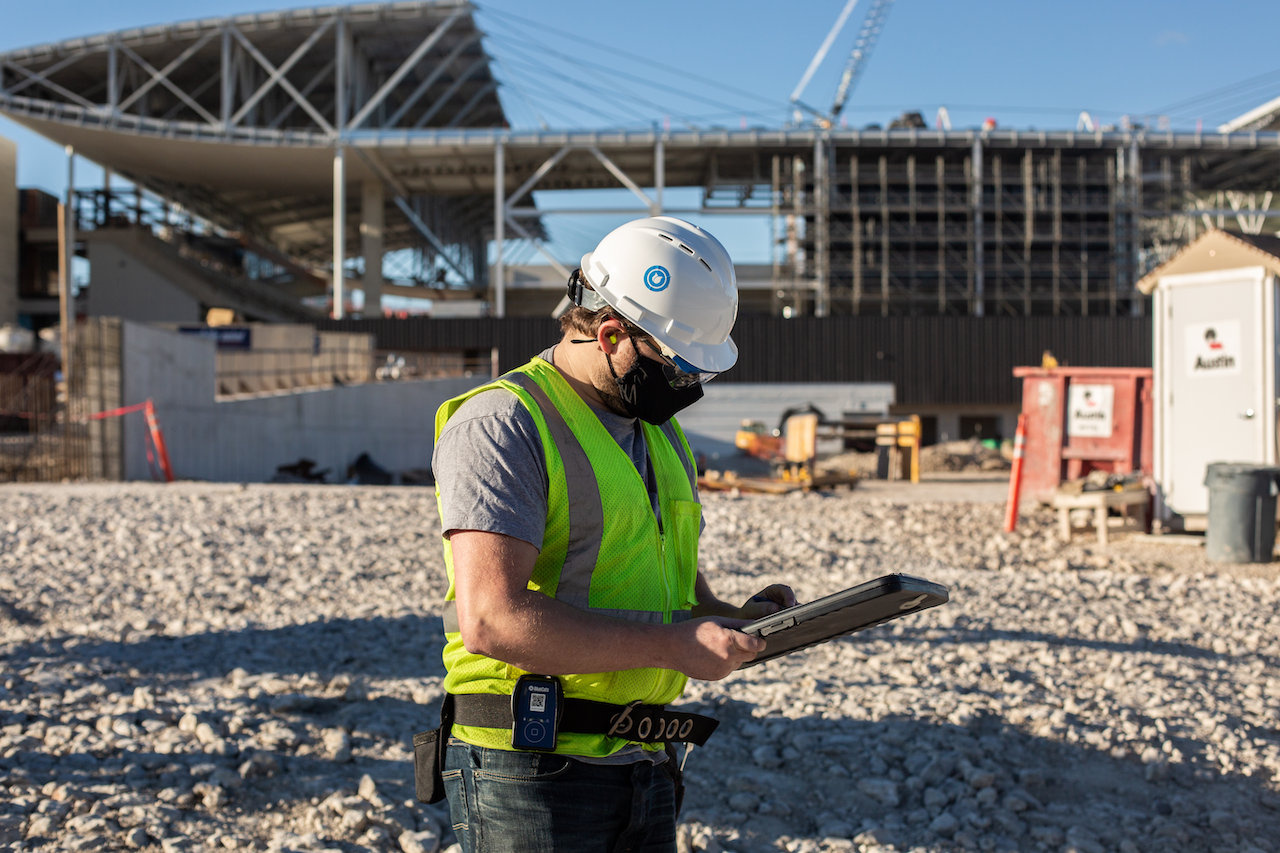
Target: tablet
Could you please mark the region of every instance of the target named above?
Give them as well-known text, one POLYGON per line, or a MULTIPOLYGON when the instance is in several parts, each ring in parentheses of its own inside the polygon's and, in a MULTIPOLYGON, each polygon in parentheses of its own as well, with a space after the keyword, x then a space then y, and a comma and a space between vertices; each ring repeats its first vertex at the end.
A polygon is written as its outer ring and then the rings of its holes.
POLYGON ((756 657, 739 668, 746 668, 815 645, 945 603, 950 599, 946 586, 905 574, 891 574, 805 604, 786 609, 748 624, 740 631, 765 638, 768 647, 756 657))

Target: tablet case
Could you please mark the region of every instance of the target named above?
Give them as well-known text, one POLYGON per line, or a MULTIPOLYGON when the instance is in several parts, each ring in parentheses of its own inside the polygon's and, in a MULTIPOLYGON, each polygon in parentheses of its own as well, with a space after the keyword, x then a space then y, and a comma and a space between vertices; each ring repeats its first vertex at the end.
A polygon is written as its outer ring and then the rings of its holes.
POLYGON ((769 645, 755 659, 744 664, 741 668, 747 668, 784 655, 945 603, 950 599, 946 586, 905 574, 891 574, 805 604, 786 609, 753 622, 742 628, 742 632, 763 637, 769 645))

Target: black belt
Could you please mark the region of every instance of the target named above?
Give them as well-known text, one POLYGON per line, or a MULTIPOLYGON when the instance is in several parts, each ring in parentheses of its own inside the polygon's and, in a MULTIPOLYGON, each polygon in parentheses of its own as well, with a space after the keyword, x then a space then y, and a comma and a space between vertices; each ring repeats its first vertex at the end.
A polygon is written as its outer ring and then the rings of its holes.
MULTIPOLYGON (((619 705, 576 698, 566 698, 559 726, 559 731, 586 734, 601 734, 644 743, 689 742, 702 747, 719 725, 719 721, 702 715, 673 711, 661 705, 645 705, 635 702, 628 705, 619 705)), ((454 706, 453 724, 459 725, 511 730, 513 723, 511 696, 494 694, 450 694, 454 706)))

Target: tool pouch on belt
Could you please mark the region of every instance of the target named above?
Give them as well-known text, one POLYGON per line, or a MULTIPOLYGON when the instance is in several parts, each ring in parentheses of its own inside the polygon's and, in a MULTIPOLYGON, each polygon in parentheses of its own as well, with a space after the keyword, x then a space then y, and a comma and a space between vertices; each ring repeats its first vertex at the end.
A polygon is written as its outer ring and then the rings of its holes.
POLYGON ((454 718, 454 696, 446 693, 441 708, 441 725, 437 729, 416 734, 413 739, 414 747, 414 765, 415 795, 419 802, 431 804, 439 802, 446 797, 442 776, 446 749, 454 718))

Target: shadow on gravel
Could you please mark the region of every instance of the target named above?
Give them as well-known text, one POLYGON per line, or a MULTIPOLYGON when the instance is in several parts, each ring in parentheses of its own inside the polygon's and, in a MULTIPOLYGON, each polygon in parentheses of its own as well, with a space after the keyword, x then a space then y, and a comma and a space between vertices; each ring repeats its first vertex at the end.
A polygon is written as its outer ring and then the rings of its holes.
POLYGON ((761 717, 753 704, 728 700, 706 711, 722 720, 721 728, 704 749, 693 751, 685 768, 690 778, 683 819, 720 827, 739 827, 739 837, 726 845, 739 852, 774 850, 783 838, 858 837, 861 844, 1005 852, 1073 848, 1080 853, 1112 851, 1276 851, 1271 840, 1280 838, 1280 800, 1262 779, 1226 773, 1195 760, 1152 772, 1134 757, 1117 758, 1087 745, 1037 737, 991 715, 981 715, 964 727, 900 716, 875 722, 844 719, 761 717))
MULTIPOLYGON (((74 752, 58 756, 36 751, 25 756, 21 763, 23 774, 39 781, 53 779, 59 783, 84 787, 108 780, 125 783, 135 790, 153 792, 168 788, 187 790, 220 768, 233 770, 250 755, 229 759, 188 754, 163 754, 152 751, 114 749, 104 758, 89 752, 74 752)), ((327 793, 333 789, 336 778, 346 779, 351 788, 355 787, 361 775, 369 774, 384 787, 401 788, 405 797, 412 795, 412 762, 362 757, 357 761, 338 763, 320 755, 300 755, 274 750, 255 750, 252 754, 273 768, 269 773, 238 782, 243 793, 258 793, 278 800, 282 792, 276 778, 286 773, 290 776, 289 794, 303 798, 327 793)), ((228 778, 224 775, 212 781, 221 782, 228 778)))
MULTIPOLYGON (((1210 660, 1230 659, 1236 656, 1189 644, 1140 638, 1131 642, 1087 639, 1040 632, 999 630, 985 627, 973 628, 958 627, 946 628, 913 628, 904 626, 902 633, 892 635, 894 642, 951 642, 962 644, 978 641, 1006 640, 1024 643, 1042 643, 1053 646, 1086 648, 1095 650, 1125 653, 1145 652, 1151 654, 1210 660)), ((1264 661, 1270 666, 1280 666, 1280 658, 1250 652, 1247 657, 1264 661)), ((868 633, 860 636, 871 637, 876 635, 868 633)))
POLYGON ((439 616, 415 616, 397 618, 339 619, 273 628, 250 628, 232 631, 218 631, 174 637, 153 636, 137 641, 118 642, 62 637, 21 645, 5 656, 12 667, 19 668, 29 659, 56 657, 66 662, 98 660, 152 674, 181 674, 199 677, 223 677, 239 667, 251 675, 316 673, 325 678, 341 673, 370 677, 405 678, 444 676, 440 655, 445 639, 439 616))

